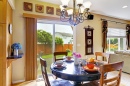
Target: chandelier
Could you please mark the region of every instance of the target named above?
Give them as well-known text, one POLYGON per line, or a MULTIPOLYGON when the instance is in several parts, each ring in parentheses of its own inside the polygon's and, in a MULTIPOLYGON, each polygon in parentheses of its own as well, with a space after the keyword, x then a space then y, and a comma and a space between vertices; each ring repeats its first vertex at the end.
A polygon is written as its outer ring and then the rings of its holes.
POLYGON ((61 13, 60 20, 63 22, 69 22, 70 24, 75 26, 76 25, 83 22, 85 20, 84 17, 87 19, 88 19, 88 17, 92 16, 92 17, 94 16, 90 14, 89 9, 91 5, 91 3, 92 2, 88 1, 84 3, 83 4, 83 0, 73 0, 73 9, 68 9, 67 6, 68 8, 68 4, 70 0, 61 0, 62 4, 61 6, 60 4, 61 13), (78 9, 76 9, 76 8, 76 3, 78 7, 78 9))

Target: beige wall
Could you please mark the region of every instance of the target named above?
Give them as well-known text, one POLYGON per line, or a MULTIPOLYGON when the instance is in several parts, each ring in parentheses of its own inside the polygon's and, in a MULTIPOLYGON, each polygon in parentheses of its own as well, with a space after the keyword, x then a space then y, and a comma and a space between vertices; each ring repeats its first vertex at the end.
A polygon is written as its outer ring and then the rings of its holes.
MULTIPOLYGON (((24 18, 22 16, 23 13, 28 13, 42 15, 53 16, 57 17, 59 16, 53 15, 47 15, 45 10, 46 6, 52 5, 51 6, 55 7, 54 11, 55 9, 56 11, 56 7, 60 7, 58 5, 48 4, 49 3, 38 2, 34 0, 16 0, 16 2, 14 3, 16 3, 14 12, 13 17, 13 42, 20 42, 22 44, 23 48, 23 52, 25 53, 25 25, 24 18), (33 12, 31 12, 23 11, 23 3, 24 1, 28 2, 32 2, 33 4, 33 12), (35 3, 39 4, 43 4, 44 6, 44 13, 36 13, 35 10, 35 3)), ((102 51, 102 46, 101 48, 102 43, 101 30, 101 23, 100 18, 102 18, 111 19, 117 21, 124 22, 124 21, 116 19, 103 16, 98 15, 94 15, 94 20, 85 21, 85 22, 80 24, 76 27, 73 27, 77 29, 73 31, 75 32, 74 35, 76 32, 76 39, 75 43, 77 46, 77 44, 81 45, 76 47, 77 48, 73 48, 77 50, 77 52, 81 53, 84 58, 86 57, 85 54, 85 43, 84 38, 85 40, 84 33, 85 33, 83 28, 88 25, 92 26, 94 29, 94 52, 97 51, 102 51)), ((24 56, 24 57, 20 59, 13 62, 12 75, 12 79, 14 83, 20 81, 24 80, 24 75, 25 75, 24 71, 25 63, 25 58, 28 58, 24 56)), ((90 54, 89 58, 91 56, 90 54)), ((94 57, 93 54, 92 57, 94 57)), ((54 14, 56 14, 55 12, 54 14)), ((116 26, 118 26, 117 24, 116 26)))
MULTIPOLYGON (((98 51, 102 51, 102 34, 101 36, 102 32, 102 25, 101 27, 102 23, 101 18, 107 19, 107 20, 111 20, 120 22, 127 23, 127 22, 122 20, 113 18, 100 15, 94 14, 94 19, 92 20, 87 20, 83 23, 82 23, 76 27, 76 42, 77 46, 76 48, 77 52, 81 53, 84 58, 89 57, 96 57, 93 55, 85 55, 85 32, 84 32, 85 30, 83 29, 84 27, 89 25, 90 26, 94 28, 93 42, 94 44, 93 43, 94 51, 94 52, 98 51), (78 46, 79 45, 81 46, 78 46)), ((110 22, 108 21, 108 28, 113 28, 111 27, 116 28, 126 29, 125 28, 125 24, 121 24, 113 22, 110 22)))

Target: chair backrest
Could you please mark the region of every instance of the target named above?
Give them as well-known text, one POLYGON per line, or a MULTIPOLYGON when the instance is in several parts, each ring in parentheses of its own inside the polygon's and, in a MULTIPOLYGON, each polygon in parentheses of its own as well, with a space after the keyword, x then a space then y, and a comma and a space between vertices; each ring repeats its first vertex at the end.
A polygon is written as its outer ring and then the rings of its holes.
MULTIPOLYGON (((96 59, 97 61, 98 56, 103 56, 103 53, 101 52, 95 52, 96 59)), ((102 60, 103 60, 103 59, 102 58, 102 60)))
POLYGON ((104 84, 109 86, 110 85, 111 86, 119 86, 121 77, 121 74, 124 62, 122 60, 121 62, 117 62, 109 64, 101 65, 100 68, 101 75, 100 82, 100 86, 104 86, 104 84), (113 77, 104 79, 104 74, 110 72, 115 71, 118 70, 118 74, 113 77), (111 83, 110 84, 110 82, 111 82, 111 83), (109 85, 108 85, 108 84, 109 84, 109 85))
POLYGON ((61 60, 63 60, 63 58, 57 58, 58 55, 63 55, 67 56, 68 53, 66 52, 54 52, 54 61, 61 60))
POLYGON ((102 57, 102 61, 104 61, 104 56, 106 59, 108 64, 109 62, 109 54, 107 53, 99 52, 95 52, 96 60, 98 60, 98 56, 102 57))
POLYGON ((51 86, 48 78, 47 71, 46 69, 47 65, 46 61, 42 58, 40 56, 40 61, 42 74, 43 78, 45 82, 45 86, 51 86))

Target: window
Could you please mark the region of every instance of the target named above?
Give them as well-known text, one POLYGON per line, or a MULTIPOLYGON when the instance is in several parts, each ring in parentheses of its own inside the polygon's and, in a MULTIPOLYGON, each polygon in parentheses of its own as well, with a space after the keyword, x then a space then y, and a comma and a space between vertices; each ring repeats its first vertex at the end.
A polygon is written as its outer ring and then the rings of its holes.
POLYGON ((125 50, 126 48, 126 30, 122 29, 110 28, 108 28, 107 41, 107 52, 113 52, 117 50, 125 50))

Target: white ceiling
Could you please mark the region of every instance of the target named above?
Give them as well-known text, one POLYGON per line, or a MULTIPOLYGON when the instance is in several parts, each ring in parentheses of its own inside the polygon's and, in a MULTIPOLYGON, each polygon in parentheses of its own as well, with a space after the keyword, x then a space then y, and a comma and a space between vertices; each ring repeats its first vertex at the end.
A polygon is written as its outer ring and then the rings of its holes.
MULTIPOLYGON (((89 0, 90 1, 91 1, 92 5, 90 8, 90 12, 93 13, 100 14, 108 16, 117 18, 126 20, 130 20, 130 0, 93 0, 89 0), (123 9, 122 7, 124 6, 127 5, 128 7, 123 9)), ((39 0, 42 1, 56 4, 61 5, 61 1, 59 0, 39 0)), ((69 7, 72 7, 73 3, 72 1, 74 0, 70 0, 69 5, 69 7)), ((84 2, 87 1, 89 1, 87 0, 84 0, 84 2)))

